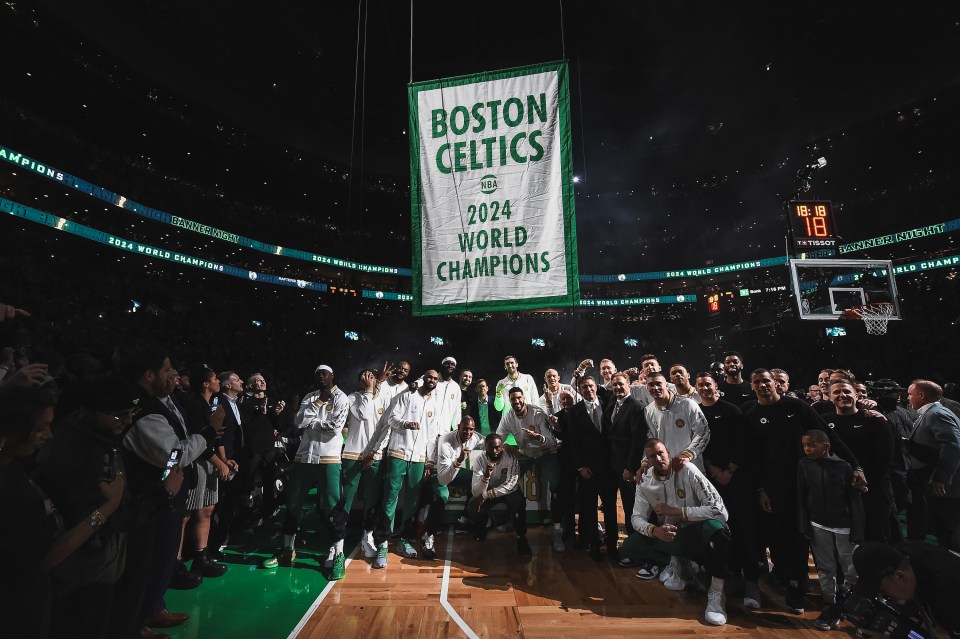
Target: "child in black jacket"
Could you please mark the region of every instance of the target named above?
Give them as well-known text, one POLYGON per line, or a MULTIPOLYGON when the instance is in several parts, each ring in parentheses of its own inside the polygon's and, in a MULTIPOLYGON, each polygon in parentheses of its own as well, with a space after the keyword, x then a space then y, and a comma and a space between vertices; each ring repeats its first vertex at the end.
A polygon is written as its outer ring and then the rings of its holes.
POLYGON ((862 540, 864 518, 860 492, 853 487, 853 470, 850 464, 831 454, 829 437, 823 430, 809 430, 802 437, 802 444, 806 457, 800 460, 797 475, 799 518, 802 533, 810 539, 819 578, 824 606, 821 614, 814 623, 820 630, 830 630, 839 624, 842 609, 837 605, 838 569, 842 571, 848 591, 857 579, 852 559, 856 544, 862 540))

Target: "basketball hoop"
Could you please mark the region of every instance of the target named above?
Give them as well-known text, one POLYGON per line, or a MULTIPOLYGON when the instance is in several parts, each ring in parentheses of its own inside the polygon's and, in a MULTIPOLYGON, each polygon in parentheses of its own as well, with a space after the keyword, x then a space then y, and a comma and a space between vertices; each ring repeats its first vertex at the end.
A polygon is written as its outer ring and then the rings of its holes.
POLYGON ((852 307, 844 310, 843 314, 844 318, 854 320, 860 320, 864 321, 867 333, 871 335, 882 335, 887 333, 887 328, 894 311, 894 305, 891 303, 884 302, 852 307))

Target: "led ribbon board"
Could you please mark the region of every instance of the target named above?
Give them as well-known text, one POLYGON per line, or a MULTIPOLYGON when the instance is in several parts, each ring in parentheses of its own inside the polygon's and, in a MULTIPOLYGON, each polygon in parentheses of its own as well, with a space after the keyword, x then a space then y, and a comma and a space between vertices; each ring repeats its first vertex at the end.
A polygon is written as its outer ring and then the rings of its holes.
POLYGON ((145 244, 110 234, 4 198, 0 198, 0 212, 65 232, 112 247, 116 249, 174 263, 262 283, 288 286, 325 293, 328 289, 327 284, 257 272, 145 244))
MULTIPOLYGON (((411 276, 411 270, 406 268, 365 264, 279 246, 246 237, 161 211, 139 203, 6 147, 0 145, 0 159, 23 169, 70 187, 145 218, 263 252, 320 264, 373 273, 395 274, 401 277, 411 276)), ((578 279, 583 283, 599 283, 692 278, 785 265, 789 261, 785 256, 722 265, 679 270, 619 274, 581 275, 578 279)), ((948 221, 837 246, 836 249, 841 255, 942 234, 949 234, 960 230, 960 218, 948 221)), ((830 248, 823 251, 806 252, 808 257, 829 257, 830 248)), ((918 262, 911 265, 915 270, 927 270, 921 267, 929 262, 918 262)))
POLYGON ((108 189, 98 186, 8 148, 0 145, 0 159, 69 187, 73 188, 108 203, 136 214, 141 217, 266 253, 283 256, 319 264, 372 273, 410 275, 410 269, 360 263, 275 245, 246 237, 150 207, 127 198, 108 189))
POLYGON ((580 297, 576 247, 567 63, 553 63, 411 84, 408 93, 411 129, 411 153, 414 316, 529 309, 574 305, 580 297))

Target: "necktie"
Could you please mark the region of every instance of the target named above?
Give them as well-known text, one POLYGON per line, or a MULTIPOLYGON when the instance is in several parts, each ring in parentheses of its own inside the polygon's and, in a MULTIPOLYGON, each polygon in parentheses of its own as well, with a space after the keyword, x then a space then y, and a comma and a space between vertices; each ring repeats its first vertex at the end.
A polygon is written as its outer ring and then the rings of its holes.
POLYGON ((615 420, 617 416, 620 409, 620 403, 617 403, 617 404, 614 409, 612 416, 612 420, 615 420))
POLYGON ((592 408, 594 427, 599 431, 603 430, 602 429, 599 404, 594 404, 592 408))

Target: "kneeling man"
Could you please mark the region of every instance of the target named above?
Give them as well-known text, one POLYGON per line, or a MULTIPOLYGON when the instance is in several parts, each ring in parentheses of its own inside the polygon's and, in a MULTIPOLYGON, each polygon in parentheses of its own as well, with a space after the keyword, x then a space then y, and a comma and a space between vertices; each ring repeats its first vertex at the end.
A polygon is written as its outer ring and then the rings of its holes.
POLYGON ((474 498, 468 511, 470 519, 474 522, 476 532, 475 539, 479 542, 486 537, 490 510, 498 504, 505 504, 512 519, 517 537, 517 552, 522 555, 532 555, 532 550, 526 538, 527 526, 524 494, 519 490, 520 469, 517 457, 504 448, 502 436, 492 433, 485 438, 484 443, 485 453, 478 458, 473 474, 471 491, 474 498))
POLYGON ((684 574, 685 563, 680 558, 701 563, 712 578, 708 592, 705 622, 723 626, 726 622, 724 579, 729 561, 730 537, 726 524, 728 515, 721 497, 715 488, 693 464, 672 464, 670 453, 661 440, 652 437, 644 443, 643 450, 650 467, 645 474, 644 481, 637 486, 632 522, 635 532, 625 541, 621 549, 621 555, 645 563, 636 576, 651 579, 661 571, 656 567, 670 561, 671 567, 661 579, 670 590, 683 590, 693 577, 684 574), (661 525, 650 524, 649 518, 654 511, 661 525))

